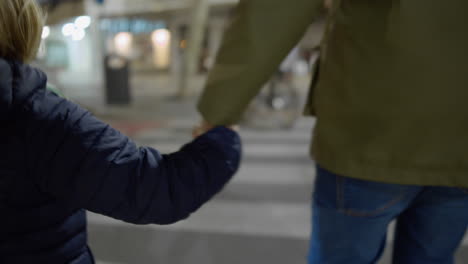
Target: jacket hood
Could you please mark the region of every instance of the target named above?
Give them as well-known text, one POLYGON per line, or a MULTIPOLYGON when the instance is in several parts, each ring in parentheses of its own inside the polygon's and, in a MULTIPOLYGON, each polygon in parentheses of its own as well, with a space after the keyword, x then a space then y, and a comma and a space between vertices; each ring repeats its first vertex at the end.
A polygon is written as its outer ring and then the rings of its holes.
POLYGON ((40 90, 45 90, 46 83, 47 79, 44 73, 28 65, 17 62, 7 60, 0 58, 0 120, 4 120, 9 119, 11 113, 15 107, 24 104, 27 100, 32 98, 32 95, 40 90))

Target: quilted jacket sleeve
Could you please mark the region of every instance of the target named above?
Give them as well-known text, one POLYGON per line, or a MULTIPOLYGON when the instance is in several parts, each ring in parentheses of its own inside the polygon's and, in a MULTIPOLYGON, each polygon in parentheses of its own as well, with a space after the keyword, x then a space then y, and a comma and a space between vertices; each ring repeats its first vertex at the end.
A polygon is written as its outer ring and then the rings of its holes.
POLYGON ((29 173, 34 179, 41 190, 56 199, 62 199, 75 206, 128 222, 139 224, 170 224, 187 217, 220 190, 238 169, 240 156, 240 140, 237 133, 222 127, 218 127, 188 144, 182 147, 180 151, 167 155, 160 154, 157 150, 147 147, 137 147, 135 143, 123 134, 97 119, 84 109, 43 89, 33 95, 20 117, 23 121, 26 141, 26 165, 29 173))

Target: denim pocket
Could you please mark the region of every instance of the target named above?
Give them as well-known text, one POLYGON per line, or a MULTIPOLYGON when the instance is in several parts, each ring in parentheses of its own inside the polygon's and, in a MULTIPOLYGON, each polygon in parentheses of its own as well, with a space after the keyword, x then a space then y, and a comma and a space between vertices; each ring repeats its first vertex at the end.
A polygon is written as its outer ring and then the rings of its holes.
POLYGON ((395 213, 392 211, 404 208, 414 198, 421 189, 421 187, 375 182, 340 176, 318 167, 315 193, 314 198, 317 205, 324 207, 332 207, 347 215, 361 217, 370 217, 388 213, 395 213))
POLYGON ((344 177, 340 176, 337 176, 337 201, 339 210, 349 215, 367 217, 373 216, 385 213, 405 202, 410 196, 411 191, 414 187, 402 185, 381 183, 344 177))

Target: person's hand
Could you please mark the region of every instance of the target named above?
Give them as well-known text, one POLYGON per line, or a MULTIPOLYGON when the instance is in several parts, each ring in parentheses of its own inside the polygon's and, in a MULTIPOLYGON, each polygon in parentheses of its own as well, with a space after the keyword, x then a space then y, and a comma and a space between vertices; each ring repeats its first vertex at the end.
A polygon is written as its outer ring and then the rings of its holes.
MULTIPOLYGON (((206 121, 202 121, 201 123, 193 128, 192 133, 193 138, 196 138, 214 128, 215 126, 206 121)), ((234 125, 230 126, 226 126, 226 127, 235 131, 237 131, 239 130, 239 126, 237 125, 234 125)))

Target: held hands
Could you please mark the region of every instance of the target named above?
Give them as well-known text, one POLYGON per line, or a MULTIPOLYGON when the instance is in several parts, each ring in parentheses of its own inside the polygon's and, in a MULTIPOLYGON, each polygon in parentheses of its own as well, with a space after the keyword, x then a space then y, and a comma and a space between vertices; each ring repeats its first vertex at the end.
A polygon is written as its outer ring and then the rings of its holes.
MULTIPOLYGON (((201 123, 193 128, 192 133, 193 138, 196 138, 210 130, 215 127, 215 126, 211 124, 206 121, 202 121, 201 123)), ((235 131, 239 131, 239 126, 237 125, 233 125, 231 126, 226 126, 226 127, 235 131)))

